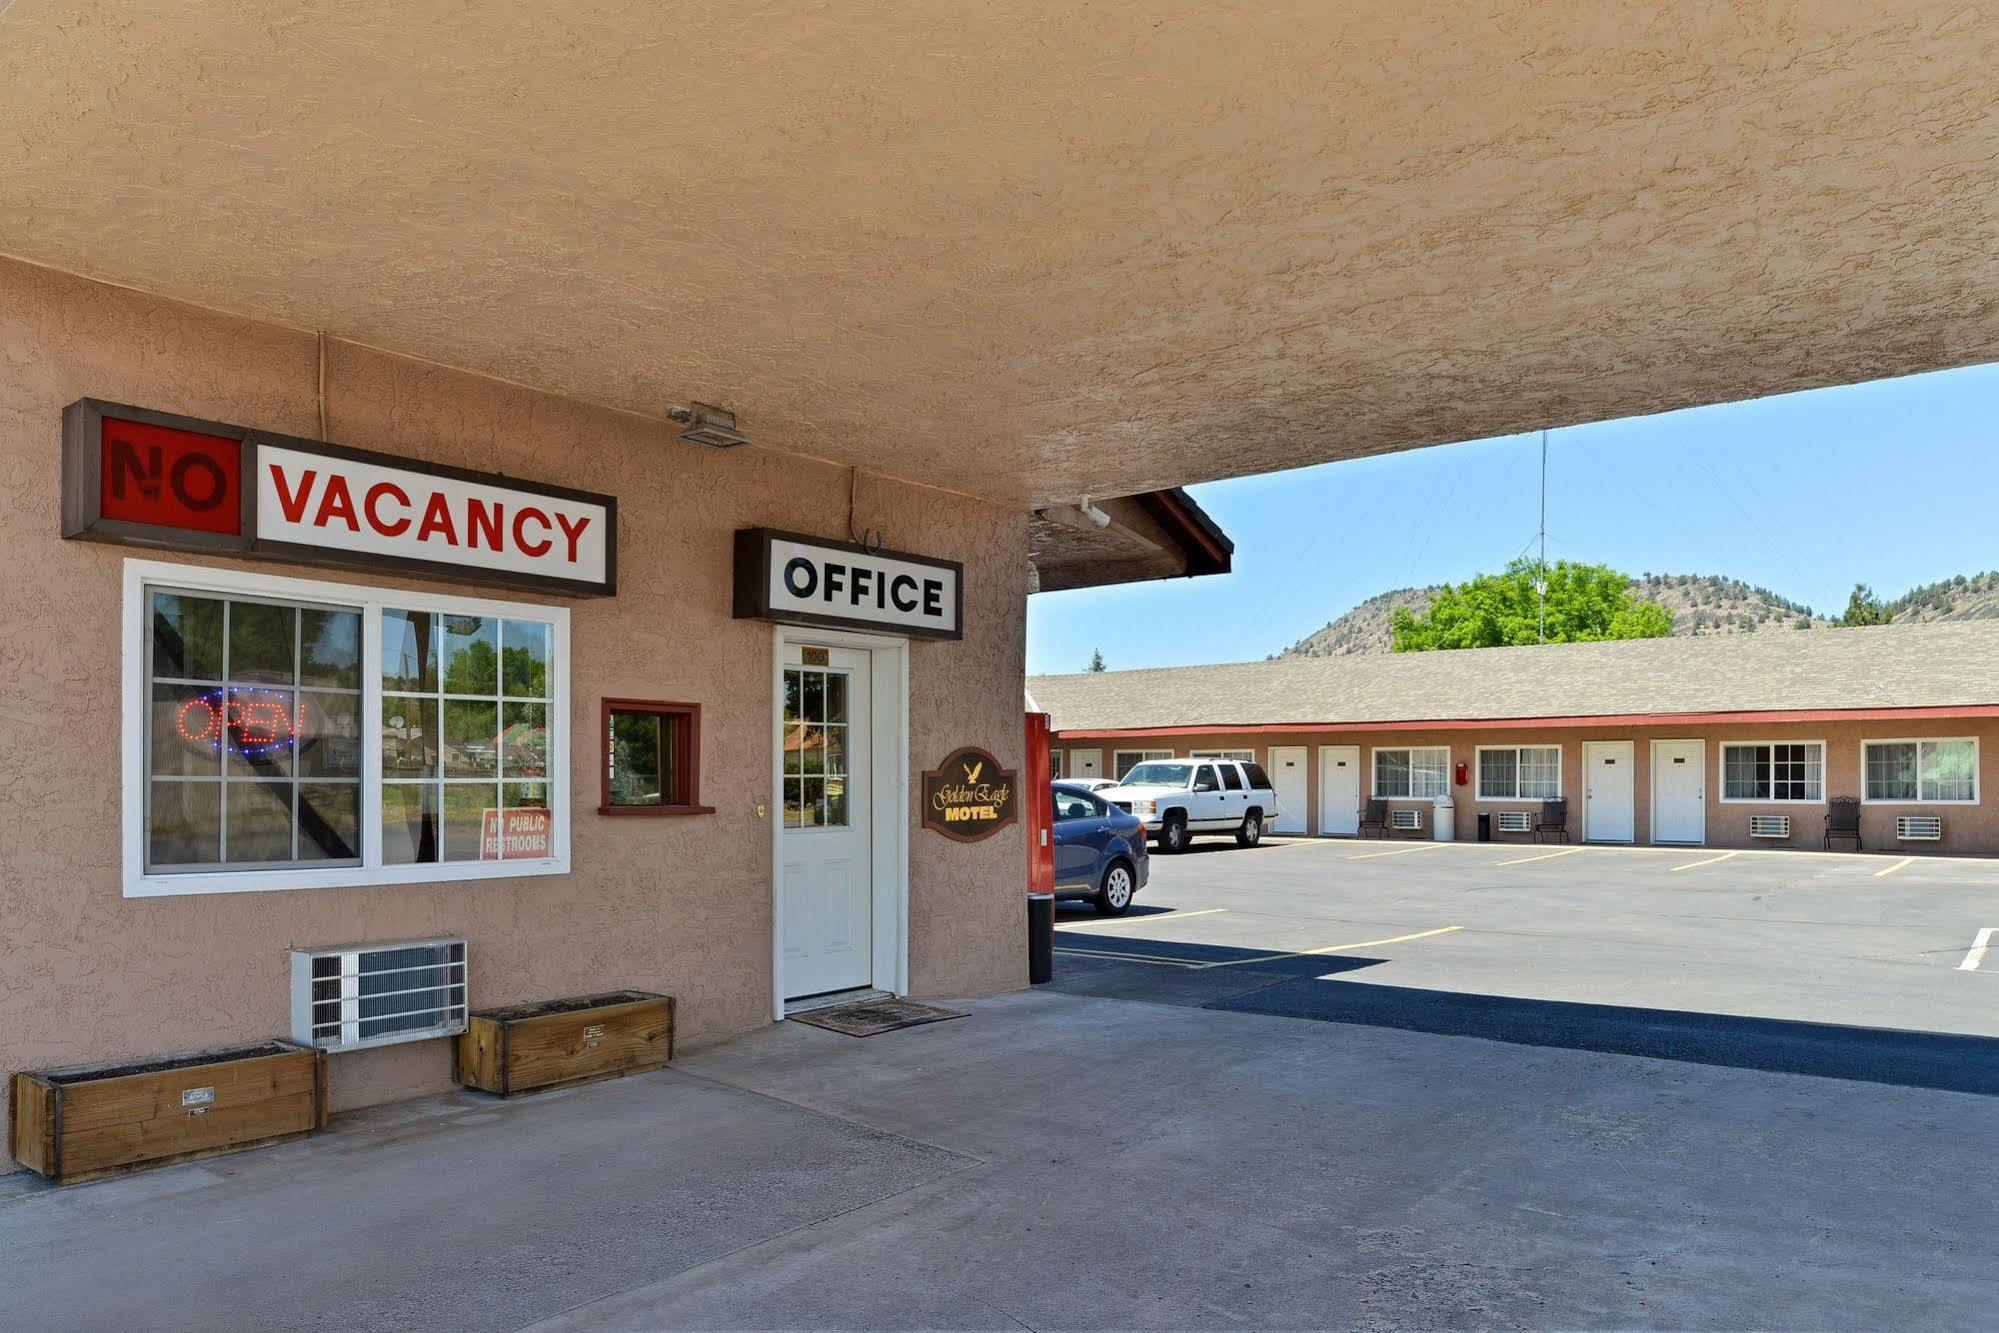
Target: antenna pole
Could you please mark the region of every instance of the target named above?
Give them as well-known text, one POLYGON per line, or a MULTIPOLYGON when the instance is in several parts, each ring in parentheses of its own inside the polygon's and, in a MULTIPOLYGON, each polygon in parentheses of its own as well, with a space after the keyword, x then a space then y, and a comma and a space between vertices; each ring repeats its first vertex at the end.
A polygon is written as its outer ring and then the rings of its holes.
POLYGON ((1539 643, 1546 644, 1546 600, 1547 584, 1546 545, 1548 432, 1545 427, 1541 433, 1541 473, 1539 541, 1540 549, 1537 585, 1539 596, 1539 643))

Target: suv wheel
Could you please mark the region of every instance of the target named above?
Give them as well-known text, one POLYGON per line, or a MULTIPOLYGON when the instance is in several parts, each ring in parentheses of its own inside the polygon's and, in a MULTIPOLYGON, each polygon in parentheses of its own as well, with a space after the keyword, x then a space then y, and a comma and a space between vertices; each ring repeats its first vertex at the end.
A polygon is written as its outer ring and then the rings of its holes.
POLYGON ((1158 837, 1161 850, 1168 853, 1178 854, 1186 850, 1190 842, 1185 813, 1181 811, 1173 811, 1165 817, 1158 837))
POLYGON ((1263 832, 1262 816, 1260 812, 1252 811, 1246 815, 1242 825, 1236 833, 1236 841, 1240 847, 1253 847, 1259 843, 1263 832))
POLYGON ((1105 871, 1095 901, 1096 910, 1102 915, 1122 915, 1128 910, 1135 892, 1135 882, 1131 868, 1124 861, 1115 861, 1105 871))

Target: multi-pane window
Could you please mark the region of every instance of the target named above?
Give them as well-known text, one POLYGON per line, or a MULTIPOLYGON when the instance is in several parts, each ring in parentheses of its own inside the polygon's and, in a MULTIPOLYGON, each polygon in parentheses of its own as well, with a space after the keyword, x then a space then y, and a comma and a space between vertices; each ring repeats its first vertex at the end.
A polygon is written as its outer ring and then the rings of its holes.
POLYGON ((140 896, 544 873, 567 869, 561 734, 566 611, 244 573, 131 562, 125 652, 141 684, 128 710, 137 743, 127 751, 125 817, 135 855, 125 866, 125 893, 140 896))
POLYGON ((1233 760, 1245 763, 1254 761, 1254 749, 1212 749, 1190 751, 1190 757, 1233 760))
POLYGON ((1479 799, 1484 800, 1549 800, 1560 796, 1561 749, 1552 747, 1533 747, 1482 748, 1478 754, 1479 799))
POLYGON ((1722 749, 1723 800, 1732 801, 1817 802, 1824 800, 1824 746, 1818 742, 1793 743, 1747 743, 1725 744, 1722 749))
POLYGON ((850 772, 850 674, 837 668, 787 667, 784 672, 784 719, 783 758, 785 827, 791 828, 846 827, 849 823, 848 780, 850 772))
POLYGON ((355 609, 153 589, 148 592, 149 623, 145 854, 146 872, 355 863, 360 859, 361 614, 355 609))
POLYGON ((1448 747, 1413 747, 1409 748, 1379 748, 1374 751, 1374 795, 1383 798, 1429 799, 1444 795, 1448 792, 1450 759, 1448 747))
POLYGON ((382 648, 381 821, 382 857, 385 864, 507 859, 509 854, 547 856, 546 844, 531 835, 546 817, 549 804, 548 729, 551 627, 543 622, 387 608, 381 612, 382 648))
POLYGON ((1864 796, 1867 801, 1882 802, 1914 801, 1971 803, 1976 801, 1977 743, 1968 739, 1906 741, 1872 741, 1863 743, 1864 796))
POLYGON ((1172 750, 1143 750, 1137 751, 1119 750, 1113 752, 1113 776, 1120 781, 1124 780, 1132 768, 1141 763, 1164 760, 1169 760, 1174 757, 1172 750))

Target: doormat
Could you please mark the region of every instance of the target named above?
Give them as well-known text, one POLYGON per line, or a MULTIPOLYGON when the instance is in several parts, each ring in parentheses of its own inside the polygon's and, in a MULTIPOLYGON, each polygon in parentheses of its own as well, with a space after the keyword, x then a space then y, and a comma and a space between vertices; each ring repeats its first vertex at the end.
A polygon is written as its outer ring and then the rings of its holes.
POLYGON ((899 999, 892 998, 865 1001, 792 1015, 789 1020, 816 1026, 854 1037, 866 1037, 894 1030, 964 1017, 966 1013, 899 999))

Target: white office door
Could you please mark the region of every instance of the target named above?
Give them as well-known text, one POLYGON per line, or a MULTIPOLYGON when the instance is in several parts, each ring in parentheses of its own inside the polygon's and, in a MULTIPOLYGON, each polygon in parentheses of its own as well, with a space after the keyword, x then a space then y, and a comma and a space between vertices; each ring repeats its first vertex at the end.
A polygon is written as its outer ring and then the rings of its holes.
POLYGON ((1704 741, 1658 741, 1653 744, 1651 797, 1653 816, 1653 841, 1701 845, 1705 839, 1705 761, 1704 741))
POLYGON ((1635 833, 1635 745, 1629 741, 1585 742, 1583 749, 1585 790, 1583 832, 1587 841, 1632 843, 1635 833))
POLYGON ((783 993, 787 1000, 872 985, 873 890, 871 796, 871 654, 864 650, 786 645, 779 707, 782 711, 782 811, 783 993))
POLYGON ((1358 836, 1361 799, 1360 770, 1360 749, 1356 746, 1326 746, 1319 749, 1320 781, 1319 832, 1321 836, 1358 836))
POLYGON ((1102 751, 1098 749, 1069 749, 1068 754, 1067 776, 1074 779, 1083 779, 1102 777, 1102 751))
POLYGON ((1279 807, 1277 817, 1270 825, 1271 831, 1281 834, 1304 834, 1307 830, 1308 779, 1307 774, 1308 750, 1302 746, 1269 747, 1267 768, 1273 784, 1279 807))

